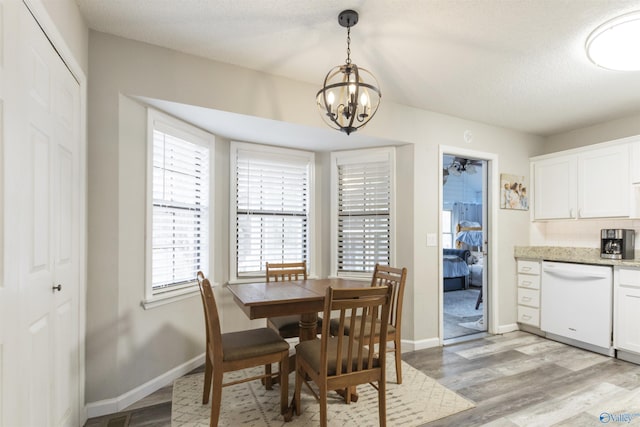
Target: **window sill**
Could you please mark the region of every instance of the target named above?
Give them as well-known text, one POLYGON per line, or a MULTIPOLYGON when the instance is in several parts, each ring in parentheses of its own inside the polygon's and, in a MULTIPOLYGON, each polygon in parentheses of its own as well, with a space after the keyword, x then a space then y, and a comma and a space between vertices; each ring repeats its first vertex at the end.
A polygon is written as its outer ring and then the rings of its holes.
MULTIPOLYGON (((194 286, 190 286, 190 287, 167 292, 152 296, 153 297, 141 301, 141 306, 146 310, 156 308, 168 304, 193 297, 200 293, 197 284, 194 286)), ((217 285, 213 284, 211 285, 214 287, 217 285)))

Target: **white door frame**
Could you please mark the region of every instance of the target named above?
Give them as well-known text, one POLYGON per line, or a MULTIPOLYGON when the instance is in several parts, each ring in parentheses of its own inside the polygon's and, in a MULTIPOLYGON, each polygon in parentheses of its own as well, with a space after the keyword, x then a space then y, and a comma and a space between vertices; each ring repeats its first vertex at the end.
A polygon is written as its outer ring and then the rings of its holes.
MULTIPOLYGON (((498 154, 493 153, 471 150, 455 146, 439 145, 439 170, 443 171, 443 155, 447 154, 487 161, 487 178, 486 195, 487 205, 486 210, 488 219, 485 225, 488 244, 486 250, 488 259, 484 261, 487 266, 486 283, 486 292, 483 297, 487 302, 487 332, 494 335, 498 330, 497 320, 498 316, 498 294, 497 289, 499 289, 497 269, 498 251, 498 223, 499 193, 496 189, 499 184, 498 154)), ((440 284, 438 295, 439 319, 438 334, 440 347, 444 342, 444 318, 443 311, 444 295, 443 286, 440 284)), ((442 238, 438 238, 439 256, 438 271, 439 283, 443 284, 443 251, 442 238)), ((443 174, 439 173, 439 185, 438 195, 439 211, 442 212, 443 200, 443 174)), ((442 236, 442 216, 440 213, 438 221, 438 235, 442 236)))

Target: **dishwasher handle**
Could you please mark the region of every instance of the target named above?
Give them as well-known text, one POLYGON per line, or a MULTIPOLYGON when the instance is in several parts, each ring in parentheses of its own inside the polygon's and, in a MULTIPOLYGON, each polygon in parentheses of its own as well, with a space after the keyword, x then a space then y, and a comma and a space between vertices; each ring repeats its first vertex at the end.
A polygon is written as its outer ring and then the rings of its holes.
POLYGON ((600 274, 592 272, 578 272, 578 271, 559 268, 552 268, 544 267, 542 272, 567 280, 580 281, 605 279, 609 277, 607 274, 600 274))

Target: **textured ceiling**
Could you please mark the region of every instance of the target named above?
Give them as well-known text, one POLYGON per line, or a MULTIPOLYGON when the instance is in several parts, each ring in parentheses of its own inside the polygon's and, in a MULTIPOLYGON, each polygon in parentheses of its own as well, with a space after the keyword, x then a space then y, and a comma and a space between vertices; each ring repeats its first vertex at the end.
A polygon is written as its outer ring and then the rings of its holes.
POLYGON ((589 62, 584 51, 585 39, 595 27, 620 14, 640 9, 640 0, 254 0, 76 0, 84 17, 92 29, 274 74, 320 85, 325 73, 333 66, 343 63, 346 56, 346 30, 338 25, 337 16, 341 10, 351 8, 359 12, 361 21, 352 29, 351 57, 354 63, 372 71, 378 78, 385 102, 389 100, 406 105, 541 135, 549 135, 640 112, 640 72, 614 72, 598 68, 589 62))

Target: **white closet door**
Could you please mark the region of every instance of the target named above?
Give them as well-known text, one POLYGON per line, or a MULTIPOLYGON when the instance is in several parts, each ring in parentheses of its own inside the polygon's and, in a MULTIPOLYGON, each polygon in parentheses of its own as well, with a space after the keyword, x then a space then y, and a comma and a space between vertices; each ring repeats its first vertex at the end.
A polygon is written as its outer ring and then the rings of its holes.
POLYGON ((3 380, 2 401, 3 425, 55 426, 75 426, 79 424, 79 352, 81 340, 79 336, 80 230, 80 191, 82 178, 79 171, 80 127, 80 92, 78 84, 26 7, 19 2, 7 2, 5 23, 15 28, 17 36, 11 42, 7 76, 4 84, 10 84, 12 89, 4 104, 7 120, 5 147, 5 294, 12 307, 3 314, 3 324, 10 314, 12 330, 4 333, 6 344, 3 370, 10 373, 3 380))

